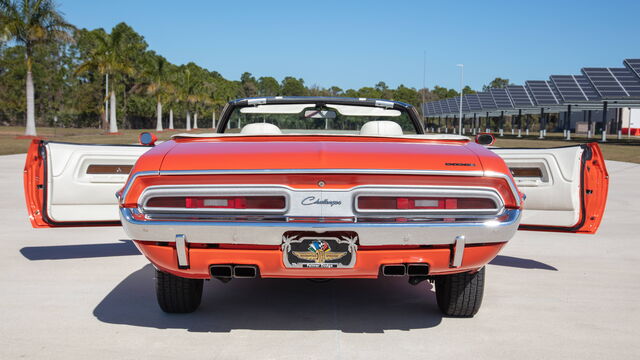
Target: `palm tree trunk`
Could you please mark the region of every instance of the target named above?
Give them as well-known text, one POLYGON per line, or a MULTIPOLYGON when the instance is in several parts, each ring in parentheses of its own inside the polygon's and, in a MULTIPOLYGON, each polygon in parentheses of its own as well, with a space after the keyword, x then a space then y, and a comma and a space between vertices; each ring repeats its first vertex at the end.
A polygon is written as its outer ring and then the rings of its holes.
POLYGON ((115 92, 112 88, 110 95, 110 120, 109 133, 117 133, 118 131, 116 116, 116 101, 115 92))
POLYGON ((162 118, 162 105, 160 101, 158 101, 157 104, 157 122, 156 131, 160 132, 163 131, 162 118))
POLYGON ((108 101, 109 93, 109 74, 105 74, 105 99, 104 104, 105 102, 104 117, 101 119, 103 120, 102 125, 102 129, 106 130, 108 128, 109 122, 109 99, 108 101))
POLYGON ((187 109, 186 120, 186 130, 189 131, 191 130, 190 113, 187 109))
POLYGON ((34 87, 31 68, 31 58, 27 55, 26 61, 27 61, 26 88, 26 92, 27 114, 25 136, 36 136, 35 112, 34 91, 34 87))
POLYGON ((212 114, 212 128, 215 129, 216 127, 216 120, 215 111, 213 111, 212 114))
POLYGON ((169 129, 173 130, 174 129, 173 116, 173 111, 174 110, 170 109, 169 116, 169 129))
POLYGON ((198 118, 198 114, 196 111, 194 114, 194 122, 193 129, 198 129, 198 124, 197 122, 198 118))

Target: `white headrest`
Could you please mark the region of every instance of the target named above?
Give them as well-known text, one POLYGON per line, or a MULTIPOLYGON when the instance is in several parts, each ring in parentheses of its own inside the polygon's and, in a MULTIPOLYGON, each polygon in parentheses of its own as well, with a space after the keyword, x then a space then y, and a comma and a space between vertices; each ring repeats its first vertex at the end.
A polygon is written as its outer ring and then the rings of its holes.
POLYGON ((241 134, 258 135, 278 135, 282 134, 281 130, 275 125, 268 123, 253 123, 245 125, 240 132, 241 134))
POLYGON ((402 136, 403 132, 401 127, 398 123, 391 121, 369 121, 362 126, 360 130, 360 135, 368 135, 397 136, 402 136))

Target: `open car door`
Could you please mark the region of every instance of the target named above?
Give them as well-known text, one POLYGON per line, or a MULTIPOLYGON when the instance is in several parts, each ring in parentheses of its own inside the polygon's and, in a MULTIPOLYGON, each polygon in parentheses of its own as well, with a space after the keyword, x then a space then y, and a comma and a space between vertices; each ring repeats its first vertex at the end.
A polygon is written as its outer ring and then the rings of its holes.
POLYGON ((608 189, 608 175, 601 151, 596 143, 554 148, 527 149, 523 148, 494 148, 490 149, 502 158, 510 169, 519 190, 526 195, 520 229, 586 233, 595 233, 601 222, 605 207, 608 189))
POLYGON ((104 225, 119 225, 118 203, 115 194, 124 184, 133 166, 139 157, 151 147, 136 145, 115 145, 75 144, 34 140, 29 149, 24 171, 24 188, 27 207, 32 226, 37 228, 46 227, 104 225))

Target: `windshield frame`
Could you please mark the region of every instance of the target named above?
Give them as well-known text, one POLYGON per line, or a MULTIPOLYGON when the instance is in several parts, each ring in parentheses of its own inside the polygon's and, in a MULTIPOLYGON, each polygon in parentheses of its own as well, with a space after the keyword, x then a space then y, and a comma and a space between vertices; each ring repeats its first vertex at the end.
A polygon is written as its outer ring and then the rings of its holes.
POLYGON ((328 97, 264 97, 260 98, 245 98, 232 101, 226 104, 221 113, 219 122, 216 127, 216 133, 224 134, 231 116, 236 109, 260 105, 271 104, 301 104, 312 103, 323 106, 327 104, 333 104, 376 107, 399 110, 406 113, 414 126, 416 134, 424 134, 425 132, 417 110, 412 105, 400 102, 387 100, 362 98, 328 97))

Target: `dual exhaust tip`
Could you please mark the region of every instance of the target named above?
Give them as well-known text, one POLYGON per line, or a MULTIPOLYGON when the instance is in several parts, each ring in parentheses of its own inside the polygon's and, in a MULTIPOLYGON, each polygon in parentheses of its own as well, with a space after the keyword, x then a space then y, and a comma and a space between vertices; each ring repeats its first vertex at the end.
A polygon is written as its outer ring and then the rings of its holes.
POLYGON ((242 278, 256 278, 258 275, 258 271, 257 266, 251 265, 237 265, 223 264, 221 265, 212 265, 210 268, 210 272, 212 277, 221 279, 242 278))
POLYGON ((394 276, 398 277, 403 276, 428 276, 429 270, 429 264, 414 263, 416 264, 392 264, 382 265, 382 274, 385 276, 394 276))
MULTIPOLYGON (((218 265, 212 265, 210 268, 211 277, 222 279, 241 278, 254 278, 258 277, 258 270, 257 266, 251 265, 239 265, 222 264, 218 265)), ((413 263, 415 264, 390 264, 382 265, 382 275, 394 277, 409 276, 428 276, 429 272, 429 264, 413 263)))

